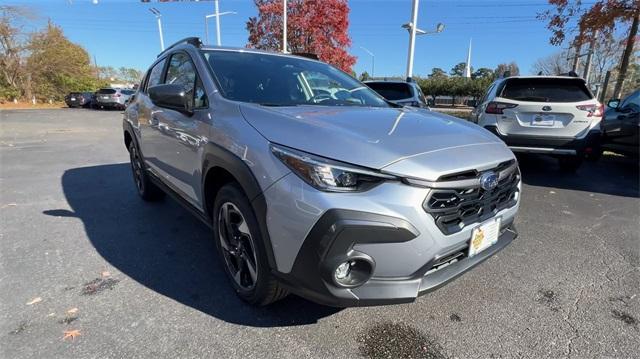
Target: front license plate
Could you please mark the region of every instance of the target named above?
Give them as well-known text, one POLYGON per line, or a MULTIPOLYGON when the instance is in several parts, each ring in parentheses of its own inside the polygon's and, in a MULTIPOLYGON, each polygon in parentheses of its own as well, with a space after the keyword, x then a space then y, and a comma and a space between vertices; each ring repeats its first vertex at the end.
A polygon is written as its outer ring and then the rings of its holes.
POLYGON ((71 101, 75 101, 77 99, 73 97, 72 96, 71 101))
POLYGON ((554 125, 555 117, 554 115, 534 115, 533 119, 531 123, 532 126, 545 126, 549 127, 554 125))
POLYGON ((472 257, 479 253, 483 251, 498 241, 501 220, 500 218, 496 218, 482 224, 473 230, 471 239, 469 247, 469 251, 468 256, 472 257))

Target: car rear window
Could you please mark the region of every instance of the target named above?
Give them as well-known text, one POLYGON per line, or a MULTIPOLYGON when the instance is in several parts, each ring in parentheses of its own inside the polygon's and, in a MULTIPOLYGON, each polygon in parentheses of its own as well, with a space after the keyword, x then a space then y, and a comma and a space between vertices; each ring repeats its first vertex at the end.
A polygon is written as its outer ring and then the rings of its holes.
POLYGON ((366 85, 388 100, 392 101, 405 99, 413 97, 409 84, 397 83, 373 82, 371 83, 366 83, 366 85))
POLYGON ((514 78, 508 79, 501 93, 500 97, 519 101, 540 102, 578 102, 592 99, 593 97, 582 79, 545 78, 514 78))
POLYGON ((114 89, 101 89, 96 93, 101 94, 115 94, 116 92, 116 90, 114 89))
POLYGON ((131 90, 122 90, 121 92, 126 95, 131 95, 135 93, 135 91, 131 90))

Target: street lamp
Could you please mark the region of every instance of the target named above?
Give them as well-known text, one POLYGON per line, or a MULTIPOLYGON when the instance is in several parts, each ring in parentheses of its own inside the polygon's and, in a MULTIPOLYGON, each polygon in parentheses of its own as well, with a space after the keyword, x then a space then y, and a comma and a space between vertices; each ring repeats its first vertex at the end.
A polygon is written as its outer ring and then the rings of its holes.
POLYGON ((362 46, 359 47, 372 57, 372 62, 371 77, 374 77, 375 61, 375 56, 371 51, 366 48, 362 46))
POLYGON ((205 41, 208 45, 209 41, 208 26, 208 19, 212 17, 216 17, 216 42, 217 46, 221 46, 221 41, 220 20, 220 16, 231 14, 237 14, 236 12, 230 11, 219 13, 219 1, 215 0, 214 4, 215 12, 214 14, 206 15, 205 18, 205 41))
POLYGON ((161 51, 164 51, 164 45, 162 27, 161 19, 162 15, 158 9, 154 7, 148 10, 155 15, 157 20, 161 49, 161 51))
POLYGON ((418 14, 419 0, 413 0, 412 15, 412 19, 410 23, 403 24, 402 27, 408 30, 410 35, 409 46, 409 51, 407 65, 407 72, 406 76, 409 80, 412 76, 413 67, 415 44, 415 39, 416 35, 423 35, 439 33, 444 30, 444 24, 439 23, 434 31, 428 31, 422 30, 417 28, 417 20, 418 14))

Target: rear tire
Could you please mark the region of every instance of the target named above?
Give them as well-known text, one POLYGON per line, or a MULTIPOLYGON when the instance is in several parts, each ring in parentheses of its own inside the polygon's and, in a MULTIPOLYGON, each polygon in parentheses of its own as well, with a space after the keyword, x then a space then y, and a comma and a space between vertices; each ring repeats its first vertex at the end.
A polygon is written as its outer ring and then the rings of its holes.
POLYGON ((135 186, 139 195, 143 200, 151 202, 159 200, 164 197, 165 193, 152 182, 146 171, 144 163, 137 147, 133 140, 129 144, 130 162, 135 186))
POLYGON ((235 183, 230 183, 223 186, 219 191, 216 196, 213 208, 213 236, 222 264, 237 295, 243 300, 253 305, 262 306, 270 304, 287 296, 288 292, 282 287, 271 273, 266 253, 266 245, 261 235, 256 217, 251 205, 241 188, 235 183))
POLYGON ((581 165, 583 161, 583 158, 579 156, 564 156, 559 158, 559 164, 562 171, 570 173, 575 173, 581 165))

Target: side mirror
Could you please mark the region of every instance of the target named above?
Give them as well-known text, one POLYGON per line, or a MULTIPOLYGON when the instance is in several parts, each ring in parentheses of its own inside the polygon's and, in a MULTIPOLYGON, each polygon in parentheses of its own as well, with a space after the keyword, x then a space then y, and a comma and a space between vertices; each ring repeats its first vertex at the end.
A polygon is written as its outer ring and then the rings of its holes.
POLYGON ((149 88, 148 91, 151 101, 157 106, 170 109, 184 113, 191 116, 193 113, 192 98, 190 94, 185 91, 183 85, 171 84, 163 84, 155 86, 149 88))
POLYGON ((607 104, 608 107, 614 109, 618 109, 618 108, 620 104, 620 99, 610 99, 607 104))

